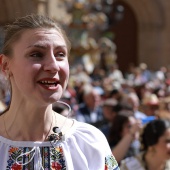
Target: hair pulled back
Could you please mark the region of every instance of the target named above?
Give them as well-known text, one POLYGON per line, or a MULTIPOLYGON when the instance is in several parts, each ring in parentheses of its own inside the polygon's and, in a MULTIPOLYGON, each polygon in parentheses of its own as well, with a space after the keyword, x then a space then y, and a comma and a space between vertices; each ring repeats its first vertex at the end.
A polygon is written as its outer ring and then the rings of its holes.
POLYGON ((64 30, 62 29, 58 23, 51 19, 47 16, 38 15, 34 14, 30 14, 32 15, 29 15, 16 19, 13 23, 6 26, 5 33, 4 45, 3 46, 2 53, 6 55, 10 55, 12 52, 12 44, 17 41, 20 37, 23 31, 27 30, 28 29, 45 28, 49 29, 52 28, 56 29, 63 37, 67 45, 67 49, 69 53, 71 46, 69 41, 64 30))
POLYGON ((168 128, 170 128, 170 122, 169 120, 157 119, 152 121, 147 124, 146 125, 144 128, 142 133, 141 134, 141 142, 142 146, 141 150, 145 150, 144 151, 148 150, 149 147, 154 145, 158 143, 160 137, 163 136, 163 135, 168 128))

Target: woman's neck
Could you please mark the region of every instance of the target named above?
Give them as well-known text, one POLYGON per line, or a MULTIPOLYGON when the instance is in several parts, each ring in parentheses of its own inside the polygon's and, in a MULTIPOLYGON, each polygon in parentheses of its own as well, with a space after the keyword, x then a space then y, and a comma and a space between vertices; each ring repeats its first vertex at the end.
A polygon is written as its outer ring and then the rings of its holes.
POLYGON ((12 140, 39 141, 44 141, 48 133, 50 134, 51 133, 51 129, 53 125, 55 122, 54 114, 52 110, 52 106, 38 108, 29 106, 31 107, 28 108, 23 106, 17 108, 16 106, 14 109, 12 104, 11 106, 7 112, 2 115, 5 132, 7 137, 11 139, 12 140))
POLYGON ((146 164, 146 169, 149 170, 164 170, 166 161, 163 159, 161 159, 161 157, 158 153, 154 153, 148 152, 144 155, 144 160, 146 164))

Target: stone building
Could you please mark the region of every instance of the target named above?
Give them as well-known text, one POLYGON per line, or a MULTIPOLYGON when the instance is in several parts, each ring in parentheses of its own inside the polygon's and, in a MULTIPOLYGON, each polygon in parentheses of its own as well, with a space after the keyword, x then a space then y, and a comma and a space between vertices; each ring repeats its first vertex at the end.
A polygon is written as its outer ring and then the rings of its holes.
MULTIPOLYGON (((115 36, 113 40, 117 47, 116 51, 117 55, 117 61, 119 65, 121 70, 126 71, 129 64, 133 63, 137 65, 142 62, 146 62, 149 68, 155 70, 162 66, 169 66, 170 62, 170 1, 166 0, 113 0, 113 10, 109 15, 110 21, 110 25, 109 30, 113 32, 115 36), (123 7, 123 16, 120 22, 116 22, 115 17, 115 12, 114 7, 120 5, 123 7)), ((65 6, 63 4, 63 0, 0 0, 0 8, 1 6, 0 15, 0 47, 3 39, 3 25, 13 21, 16 17, 31 13, 48 14, 49 16, 64 22, 68 23, 70 19, 70 16, 66 10, 65 6)), ((72 0, 67 0, 69 4, 72 0)), ((98 0, 91 0, 91 2, 98 0)))

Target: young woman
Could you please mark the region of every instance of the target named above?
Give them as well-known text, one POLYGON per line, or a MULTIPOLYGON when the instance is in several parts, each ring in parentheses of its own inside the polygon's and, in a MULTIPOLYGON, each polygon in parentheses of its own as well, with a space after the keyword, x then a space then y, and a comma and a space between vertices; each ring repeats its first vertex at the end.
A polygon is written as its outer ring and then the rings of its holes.
POLYGON ((0 169, 19 170, 19 169, 38 170, 56 169, 57 170, 90 170, 119 169, 106 140, 103 134, 98 130, 92 126, 69 119, 57 113, 52 110, 52 104, 59 101, 67 85, 69 73, 68 55, 69 57, 70 44, 63 30, 59 27, 57 23, 45 16, 32 15, 20 18, 10 25, 7 26, 3 50, 1 56, 1 66, 2 70, 11 83, 11 102, 8 109, 0 116, 0 169))
POLYGON ((122 110, 116 115, 112 123, 112 125, 110 129, 110 133, 108 139, 111 149, 112 147, 112 152, 114 155, 118 163, 122 162, 120 161, 122 160, 126 158, 126 157, 133 156, 138 153, 139 153, 140 146, 139 137, 139 132, 141 128, 141 122, 137 120, 136 119, 133 112, 129 110, 122 110))
POLYGON ((145 170, 169 170, 170 168, 170 120, 157 119, 150 122, 145 126, 141 135, 141 140, 142 152, 136 156, 127 158, 121 162, 120 170, 124 170, 138 170, 136 169, 145 170))

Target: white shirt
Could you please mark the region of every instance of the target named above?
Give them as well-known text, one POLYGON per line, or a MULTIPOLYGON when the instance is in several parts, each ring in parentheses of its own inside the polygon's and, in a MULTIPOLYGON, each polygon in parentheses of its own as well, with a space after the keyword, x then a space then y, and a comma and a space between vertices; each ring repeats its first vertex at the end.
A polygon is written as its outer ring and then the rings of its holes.
POLYGON ((53 169, 60 170, 106 170, 104 169, 111 170, 120 170, 112 154, 109 146, 105 137, 101 131, 94 127, 90 125, 85 123, 81 123, 74 120, 74 124, 70 130, 65 136, 65 139, 56 143, 44 142, 22 141, 12 141, 0 136, 0 170, 24 170, 22 169, 29 170, 49 170, 53 169))

